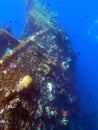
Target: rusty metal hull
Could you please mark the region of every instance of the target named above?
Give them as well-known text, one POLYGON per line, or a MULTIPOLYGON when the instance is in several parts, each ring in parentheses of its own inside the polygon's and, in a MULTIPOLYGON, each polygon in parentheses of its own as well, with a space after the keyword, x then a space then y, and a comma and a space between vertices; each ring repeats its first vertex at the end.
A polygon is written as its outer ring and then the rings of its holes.
MULTIPOLYGON (((75 57, 70 44, 68 37, 61 27, 54 21, 50 23, 45 20, 44 22, 43 17, 38 23, 38 18, 32 15, 31 18, 32 19, 29 23, 33 24, 33 20, 37 22, 34 28, 38 27, 36 32, 32 33, 29 29, 28 22, 24 34, 29 34, 23 36, 23 40, 20 41, 20 44, 15 47, 9 52, 4 55, 0 60, 0 130, 6 129, 7 130, 54 130, 67 129, 71 130, 71 129, 76 123, 70 119, 72 119, 72 113, 77 111, 77 96, 74 87, 74 65, 75 57), (70 125, 71 122, 73 122, 73 126, 70 125)), ((34 8, 40 15, 39 8, 34 8)), ((29 14, 32 9, 31 7, 28 14, 29 14)), ((42 14, 39 16, 43 16, 43 12, 42 14)), ((48 19, 50 21, 50 15, 48 19)))

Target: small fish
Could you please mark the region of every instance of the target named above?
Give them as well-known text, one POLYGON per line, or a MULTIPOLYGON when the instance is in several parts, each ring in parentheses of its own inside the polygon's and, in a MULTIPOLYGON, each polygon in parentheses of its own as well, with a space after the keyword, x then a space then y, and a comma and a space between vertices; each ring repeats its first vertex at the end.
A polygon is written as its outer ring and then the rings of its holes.
POLYGON ((49 5, 50 7, 50 3, 46 3, 48 7, 49 5))
POLYGON ((80 20, 79 20, 81 24, 82 22, 81 18, 80 20))
POLYGON ((17 25, 18 21, 17 20, 14 21, 17 25))
POLYGON ((80 55, 80 52, 78 52, 78 55, 80 55))
POLYGON ((86 18, 88 18, 87 14, 85 17, 86 18))
POLYGON ((88 95, 89 99, 92 99, 92 95, 89 93, 88 95))
POLYGON ((10 23, 12 23, 12 20, 7 21, 10 23))
POLYGON ((84 42, 87 43, 87 40, 85 38, 84 42))
POLYGON ((77 36, 75 35, 72 37, 77 38, 77 36))

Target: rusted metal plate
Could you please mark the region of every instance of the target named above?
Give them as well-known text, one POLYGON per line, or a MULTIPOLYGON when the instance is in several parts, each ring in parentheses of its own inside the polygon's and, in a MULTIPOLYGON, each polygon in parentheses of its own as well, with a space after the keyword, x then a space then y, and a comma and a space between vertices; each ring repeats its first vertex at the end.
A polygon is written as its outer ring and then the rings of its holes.
POLYGON ((20 43, 15 37, 14 39, 14 35, 13 37, 10 33, 3 29, 0 29, 0 57, 2 57, 4 53, 5 53, 7 48, 13 49, 15 47, 20 43))

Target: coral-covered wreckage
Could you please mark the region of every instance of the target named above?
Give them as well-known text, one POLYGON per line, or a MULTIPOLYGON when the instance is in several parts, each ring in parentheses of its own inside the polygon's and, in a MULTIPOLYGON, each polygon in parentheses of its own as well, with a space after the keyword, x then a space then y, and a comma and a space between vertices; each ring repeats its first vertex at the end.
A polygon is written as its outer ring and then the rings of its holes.
POLYGON ((81 113, 78 109, 78 97, 75 90, 74 85, 74 67, 75 57, 70 44, 68 36, 58 24, 55 19, 55 15, 46 9, 46 7, 41 5, 37 0, 28 1, 27 0, 28 20, 23 33, 21 40, 18 40, 15 38, 8 32, 3 29, 0 29, 0 130, 64 130, 83 130, 82 123, 81 113), (10 50, 4 54, 4 50, 8 47, 10 50))

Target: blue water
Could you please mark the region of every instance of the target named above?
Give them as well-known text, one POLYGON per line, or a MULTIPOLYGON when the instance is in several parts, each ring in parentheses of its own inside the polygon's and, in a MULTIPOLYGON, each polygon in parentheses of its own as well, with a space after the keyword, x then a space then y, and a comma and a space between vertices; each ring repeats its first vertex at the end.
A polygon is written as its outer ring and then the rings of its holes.
POLYGON ((2 0, 4 1, 0 1, 0 26, 10 26, 11 28, 11 30, 14 36, 19 37, 21 34, 24 28, 26 21, 26 10, 24 4, 24 0, 2 0))
MULTIPOLYGON (((93 130, 97 130, 98 126, 97 127, 98 117, 98 8, 98 1, 96 0, 68 0, 40 0, 41 2, 46 3, 48 7, 56 13, 58 14, 57 17, 58 22, 60 23, 62 27, 66 30, 69 36, 70 42, 71 40, 72 47, 77 56, 76 65, 75 76, 76 74, 76 83, 75 85, 79 94, 81 98, 83 107, 86 113, 93 115, 93 114, 96 115, 92 117, 94 121, 96 126, 93 130), (97 121, 96 120, 97 117, 97 121)), ((13 35, 17 37, 18 39, 20 35, 21 35, 26 22, 26 12, 24 4, 24 0, 5 0, 1 2, 0 3, 0 25, 2 26, 6 26, 6 25, 11 27, 13 35)))
POLYGON ((98 103, 97 105, 98 97, 97 95, 98 91, 98 8, 98 1, 96 0, 69 0, 71 1, 67 0, 50 0, 47 2, 47 0, 42 0, 42 1, 47 3, 58 15, 57 18, 59 22, 67 32, 69 36, 73 49, 76 53, 77 54, 76 69, 76 87, 78 90, 82 98, 83 102, 84 106, 85 104, 85 108, 88 112, 97 111, 98 109, 98 103))

